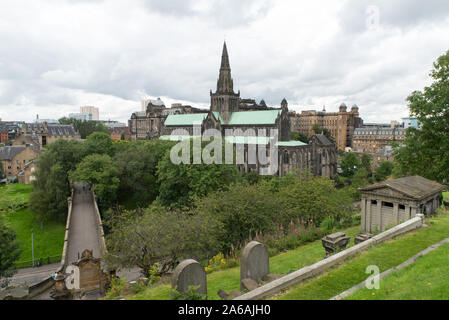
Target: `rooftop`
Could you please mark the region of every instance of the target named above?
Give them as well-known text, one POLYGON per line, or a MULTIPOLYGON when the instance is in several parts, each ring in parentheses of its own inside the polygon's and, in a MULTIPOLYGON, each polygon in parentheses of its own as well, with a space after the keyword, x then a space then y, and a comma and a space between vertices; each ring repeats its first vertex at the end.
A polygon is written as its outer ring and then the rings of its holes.
POLYGON ((424 198, 435 193, 443 191, 445 188, 444 186, 434 181, 424 178, 420 176, 411 176, 407 177, 384 181, 376 184, 365 187, 358 189, 361 191, 372 191, 378 189, 387 187, 399 192, 414 199, 419 200, 424 198))

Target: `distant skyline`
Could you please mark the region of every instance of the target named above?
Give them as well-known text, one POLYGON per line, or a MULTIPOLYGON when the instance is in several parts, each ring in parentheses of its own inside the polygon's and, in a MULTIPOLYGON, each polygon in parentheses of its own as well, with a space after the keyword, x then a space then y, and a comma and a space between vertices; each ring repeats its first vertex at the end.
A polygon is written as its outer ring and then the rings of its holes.
POLYGON ((210 106, 209 90, 215 90, 223 41, 226 37, 235 91, 240 90, 242 98, 264 99, 268 106, 278 106, 284 96, 288 101, 290 110, 300 111, 310 109, 336 111, 343 101, 349 108, 354 104, 359 105, 361 118, 366 122, 387 122, 408 116, 405 98, 412 92, 430 84, 429 73, 435 60, 449 49, 449 6, 445 0, 420 1, 416 0, 376 1, 355 0, 302 2, 295 0, 157 0, 109 1, 65 0, 2 0, 0 6, 0 116, 4 120, 19 120, 32 121, 36 118, 56 119, 78 111, 80 106, 93 105, 100 109, 101 118, 126 122, 132 113, 141 109, 140 100, 160 97, 168 106, 178 102, 202 108, 210 106))

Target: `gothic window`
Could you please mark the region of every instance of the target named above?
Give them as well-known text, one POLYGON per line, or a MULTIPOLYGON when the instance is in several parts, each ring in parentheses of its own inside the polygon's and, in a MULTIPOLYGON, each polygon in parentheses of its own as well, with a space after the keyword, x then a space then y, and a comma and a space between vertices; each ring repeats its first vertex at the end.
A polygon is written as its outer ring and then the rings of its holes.
POLYGON ((283 156, 283 160, 284 164, 288 164, 289 162, 289 157, 288 152, 284 152, 283 156))

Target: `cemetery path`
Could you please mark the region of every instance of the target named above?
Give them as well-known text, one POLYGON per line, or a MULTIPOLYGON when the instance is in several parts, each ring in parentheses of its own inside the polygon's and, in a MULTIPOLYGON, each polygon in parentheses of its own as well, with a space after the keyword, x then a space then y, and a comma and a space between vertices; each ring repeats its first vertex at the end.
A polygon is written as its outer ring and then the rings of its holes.
POLYGON ((100 245, 100 240, 98 236, 96 219, 92 193, 88 189, 88 187, 80 184, 75 184, 74 189, 74 193, 72 207, 72 213, 70 225, 70 230, 67 255, 67 265, 76 262, 81 256, 82 252, 86 249, 93 250, 93 256, 97 258, 101 258, 100 245))

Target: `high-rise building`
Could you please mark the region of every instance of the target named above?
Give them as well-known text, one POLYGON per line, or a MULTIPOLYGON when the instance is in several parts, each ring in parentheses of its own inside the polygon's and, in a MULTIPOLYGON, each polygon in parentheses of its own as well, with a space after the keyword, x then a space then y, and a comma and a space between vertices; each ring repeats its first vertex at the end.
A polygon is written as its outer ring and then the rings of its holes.
POLYGON ((97 108, 93 106, 84 106, 80 107, 80 113, 89 115, 90 120, 96 120, 96 121, 100 120, 99 117, 99 108, 97 108))

